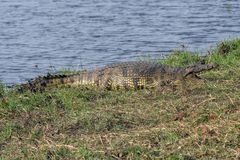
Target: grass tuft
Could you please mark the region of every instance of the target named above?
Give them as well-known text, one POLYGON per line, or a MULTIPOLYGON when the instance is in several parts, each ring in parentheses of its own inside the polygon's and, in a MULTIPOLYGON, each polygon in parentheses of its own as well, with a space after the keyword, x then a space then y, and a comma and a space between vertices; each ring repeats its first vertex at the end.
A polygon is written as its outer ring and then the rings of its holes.
POLYGON ((198 55, 198 54, 187 51, 174 51, 173 53, 169 55, 166 59, 160 60, 160 63, 172 66, 185 66, 197 63, 203 59, 198 55))

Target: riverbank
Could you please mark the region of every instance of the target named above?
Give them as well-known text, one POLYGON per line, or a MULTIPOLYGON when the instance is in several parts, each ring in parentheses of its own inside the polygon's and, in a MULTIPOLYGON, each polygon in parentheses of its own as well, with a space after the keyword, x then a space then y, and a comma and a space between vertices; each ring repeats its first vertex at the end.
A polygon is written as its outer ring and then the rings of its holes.
POLYGON ((200 61, 211 62, 220 65, 217 69, 205 72, 199 75, 206 80, 206 83, 199 83, 189 84, 188 91, 184 96, 180 90, 173 91, 163 90, 163 94, 153 90, 123 91, 106 91, 98 89, 87 89, 83 87, 75 88, 53 88, 41 93, 35 93, 25 92, 21 94, 15 92, 14 89, 8 90, 1 84, 0 91, 1 102, 0 105, 0 154, 2 159, 91 159, 95 158, 100 159, 152 159, 156 158, 173 159, 230 159, 239 158, 240 154, 240 76, 240 39, 224 41, 206 57, 200 57, 196 54, 192 54, 187 51, 177 51, 164 60, 161 60, 161 63, 177 66, 182 66, 191 64, 200 61))

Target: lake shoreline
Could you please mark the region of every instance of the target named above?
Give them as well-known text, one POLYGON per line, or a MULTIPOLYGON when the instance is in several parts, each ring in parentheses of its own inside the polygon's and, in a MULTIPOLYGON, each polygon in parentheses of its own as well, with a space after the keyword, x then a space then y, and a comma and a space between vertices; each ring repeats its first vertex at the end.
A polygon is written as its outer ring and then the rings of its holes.
POLYGON ((104 90, 96 88, 76 87, 53 87, 41 92, 34 93, 29 91, 18 93, 14 88, 6 89, 4 84, 0 84, 0 159, 98 159, 239 159, 240 129, 240 91, 240 39, 223 41, 205 58, 186 51, 176 52, 164 60, 159 60, 159 63, 174 66, 185 66, 203 60, 207 63, 218 64, 218 68, 199 74, 206 81, 188 82, 187 92, 183 93, 179 88, 172 90, 166 87, 161 90, 134 90, 126 91, 104 90))

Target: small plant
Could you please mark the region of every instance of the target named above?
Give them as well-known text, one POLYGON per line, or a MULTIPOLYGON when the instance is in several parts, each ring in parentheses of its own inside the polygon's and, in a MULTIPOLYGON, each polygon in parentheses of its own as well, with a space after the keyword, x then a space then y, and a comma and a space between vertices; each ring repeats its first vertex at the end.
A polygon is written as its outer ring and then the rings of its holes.
POLYGON ((122 157, 125 157, 127 159, 134 159, 139 160, 141 159, 141 155, 143 151, 143 149, 139 146, 130 146, 128 147, 123 150, 123 154, 122 157))
MULTIPOLYGON (((239 50, 240 46, 240 39, 234 39, 232 40, 224 41, 219 43, 217 47, 214 51, 214 53, 224 56, 225 56, 230 53, 236 50, 239 50)), ((240 54, 236 55, 239 56, 240 56, 240 54)))
POLYGON ((14 126, 12 123, 8 123, 2 128, 0 128, 0 144, 10 139, 12 135, 14 126))
POLYGON ((235 40, 225 41, 218 44, 217 48, 212 51, 212 55, 211 53, 207 58, 209 62, 212 62, 218 64, 222 67, 240 66, 240 39, 233 39, 235 40))

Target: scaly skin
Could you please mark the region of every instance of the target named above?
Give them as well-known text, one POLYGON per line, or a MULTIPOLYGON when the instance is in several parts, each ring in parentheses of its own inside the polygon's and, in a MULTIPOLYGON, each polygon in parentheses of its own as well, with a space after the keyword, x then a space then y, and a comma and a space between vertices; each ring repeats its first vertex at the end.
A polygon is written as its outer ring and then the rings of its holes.
POLYGON ((185 67, 171 67, 155 63, 149 62, 143 62, 126 62, 110 65, 103 68, 90 71, 85 71, 78 74, 70 75, 48 75, 43 77, 39 77, 31 81, 26 84, 21 85, 20 90, 30 89, 32 91, 44 90, 47 87, 62 85, 78 86, 80 85, 95 86, 104 88, 109 89, 127 89, 125 90, 134 89, 149 88, 166 85, 166 84, 173 83, 180 81, 184 84, 186 79, 189 75, 193 75, 194 78, 197 73, 217 67, 213 64, 199 64, 191 66, 185 67))

